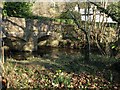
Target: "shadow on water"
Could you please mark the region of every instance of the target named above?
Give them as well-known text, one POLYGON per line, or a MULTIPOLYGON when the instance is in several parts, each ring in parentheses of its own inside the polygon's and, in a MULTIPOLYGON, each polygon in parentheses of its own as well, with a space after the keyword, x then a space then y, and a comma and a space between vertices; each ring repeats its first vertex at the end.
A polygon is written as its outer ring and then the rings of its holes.
POLYGON ((37 50, 39 51, 27 52, 14 50, 8 51, 10 52, 4 52, 6 53, 6 57, 8 58, 12 57, 11 58, 18 60, 24 60, 25 58, 25 61, 28 57, 32 57, 32 56, 36 57, 40 58, 39 57, 43 58, 47 56, 51 56, 51 57, 55 55, 59 55, 62 54, 67 55, 71 55, 80 54, 80 50, 72 49, 62 48, 58 48, 46 47, 42 47, 37 50))
MULTIPOLYGON (((84 62, 84 58, 81 52, 79 51, 81 50, 76 49, 62 48, 58 48, 46 47, 42 47, 38 49, 38 51, 30 53, 31 52, 25 52, 15 51, 11 51, 10 56, 14 59, 18 61, 22 61, 25 60, 29 61, 28 63, 25 64, 36 64, 41 65, 48 69, 52 69, 57 70, 59 69, 64 70, 68 72, 72 72, 77 73, 84 71, 89 71, 93 72, 92 71, 90 71, 94 69, 91 67, 92 66, 92 64, 97 67, 99 65, 95 63, 97 63, 98 62, 93 63, 95 62, 90 63, 91 65, 91 66, 90 66, 84 62), (28 60, 31 59, 33 60, 31 61, 28 60)), ((101 63, 103 64, 100 63, 100 65, 104 66, 103 65, 105 64, 101 63)), ((21 63, 19 62, 21 64, 23 63, 21 62, 21 63)))
MULTIPOLYGON (((76 57, 77 60, 79 56, 80 57, 81 54, 79 50, 68 49, 64 48, 56 48, 46 47, 42 47, 38 49, 38 51, 30 53, 31 52, 24 52, 16 51, 12 51, 8 54, 10 54, 9 57, 9 58, 13 58, 14 60, 13 62, 21 64, 33 65, 32 64, 44 66, 45 68, 50 69, 58 70, 60 69, 65 70, 70 72, 72 69, 70 68, 73 68, 73 70, 76 66, 73 67, 72 65, 73 63, 71 62, 74 62, 75 65, 75 61, 73 61, 76 57), (23 63, 22 61, 28 61, 27 63, 23 63), (18 62, 16 61, 20 61, 18 62)), ((75 71, 74 69, 73 71, 75 71)))

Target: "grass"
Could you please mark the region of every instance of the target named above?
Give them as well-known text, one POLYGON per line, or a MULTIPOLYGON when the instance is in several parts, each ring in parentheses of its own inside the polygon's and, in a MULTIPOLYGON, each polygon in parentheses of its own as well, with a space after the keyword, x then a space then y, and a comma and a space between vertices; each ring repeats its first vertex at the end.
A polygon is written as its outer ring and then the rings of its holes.
POLYGON ((47 54, 43 56, 45 57, 37 57, 31 56, 25 60, 18 61, 10 58, 11 59, 7 59, 7 61, 4 65, 4 70, 5 68, 3 75, 7 80, 8 82, 8 88, 85 88, 92 89, 92 88, 96 89, 105 88, 113 89, 116 88, 114 87, 119 88, 120 83, 118 82, 112 83, 114 82, 110 82, 110 79, 111 73, 109 72, 110 71, 105 69, 107 65, 111 64, 110 63, 116 62, 118 61, 113 58, 111 59, 107 57, 103 57, 99 55, 91 55, 91 59, 93 59, 88 63, 84 62, 84 58, 80 53, 76 54, 72 53, 73 54, 67 54, 65 51, 64 53, 56 54, 47 54))

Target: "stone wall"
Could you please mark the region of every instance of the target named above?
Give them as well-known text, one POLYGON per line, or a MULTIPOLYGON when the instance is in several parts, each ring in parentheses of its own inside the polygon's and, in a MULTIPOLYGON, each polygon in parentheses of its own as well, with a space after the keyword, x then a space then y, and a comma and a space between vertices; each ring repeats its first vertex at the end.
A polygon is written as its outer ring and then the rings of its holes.
MULTIPOLYGON (((21 50, 32 51, 34 50, 35 46, 40 45, 47 45, 54 46, 54 47, 58 46, 59 42, 62 38, 64 32, 68 33, 69 32, 73 30, 74 28, 74 26, 73 25, 69 25, 69 26, 66 30, 67 25, 63 24, 57 23, 54 21, 49 21, 45 20, 47 21, 41 19, 41 20, 34 19, 32 20, 26 20, 23 18, 8 17, 6 21, 4 21, 5 30, 8 34, 7 37, 17 37, 16 40, 16 44, 14 44, 14 45, 12 44, 8 44, 11 46, 11 48, 14 48, 15 47, 21 50), (50 38, 49 39, 45 39, 47 40, 46 43, 42 44, 41 43, 43 42, 38 41, 39 38, 43 38, 48 36, 50 36, 50 38), (21 42, 19 43, 18 44, 18 39, 21 42), (37 43, 41 42, 40 43, 40 44, 37 43), (10 45, 13 45, 13 46, 12 46, 10 45)), ((15 40, 13 40, 14 42, 15 43, 15 40)))
MULTIPOLYGON (((4 23, 4 30, 7 36, 7 37, 19 37, 19 39, 17 38, 16 43, 17 44, 10 44, 8 45, 12 47, 11 48, 15 47, 21 50, 25 50, 30 51, 36 50, 37 48, 36 46, 39 41, 38 40, 38 39, 47 35, 53 36, 49 39, 51 40, 44 41, 47 42, 43 44, 39 43, 38 45, 48 45, 57 46, 59 42, 63 35, 64 29, 68 34, 68 31, 72 31, 73 27, 70 29, 69 27, 67 32, 65 25, 63 25, 60 23, 53 21, 44 20, 40 19, 40 20, 35 19, 31 20, 26 20, 23 18, 8 17, 6 21, 2 22, 4 23), (20 42, 19 44, 17 40, 21 41, 20 42), (11 46, 12 45, 14 46, 11 46)), ((63 2, 56 3, 48 2, 39 2, 35 3, 34 2, 32 9, 33 15, 46 17, 53 18, 58 17, 65 9, 65 5, 67 5, 63 2)))
POLYGON ((6 21, 4 21, 4 26, 5 32, 6 30, 9 34, 9 36, 13 36, 22 38, 24 35, 24 31, 26 27, 25 24, 25 19, 23 18, 19 18, 9 17, 9 19, 8 17, 6 21))

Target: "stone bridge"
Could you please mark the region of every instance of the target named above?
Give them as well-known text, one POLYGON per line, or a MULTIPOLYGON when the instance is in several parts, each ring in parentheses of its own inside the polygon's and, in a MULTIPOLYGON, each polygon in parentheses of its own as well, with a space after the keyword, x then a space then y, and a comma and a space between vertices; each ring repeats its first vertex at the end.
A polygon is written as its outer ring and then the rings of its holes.
POLYGON ((5 38, 12 37, 11 39, 16 37, 16 44, 12 43, 11 45, 7 45, 9 46, 13 45, 13 47, 14 49, 16 45, 16 50, 17 48, 22 49, 28 51, 32 51, 37 50, 37 48, 38 42, 43 41, 49 39, 54 40, 58 40, 62 39, 63 35, 63 33, 67 33, 71 32, 74 28, 74 26, 72 25, 67 26, 67 29, 65 24, 63 24, 53 21, 42 20, 34 19, 33 20, 29 19, 25 20, 27 19, 22 18, 8 17, 3 23, 4 27, 5 26, 3 31, 5 32, 7 37, 5 38), (17 40, 19 41, 21 42, 17 42, 17 40))

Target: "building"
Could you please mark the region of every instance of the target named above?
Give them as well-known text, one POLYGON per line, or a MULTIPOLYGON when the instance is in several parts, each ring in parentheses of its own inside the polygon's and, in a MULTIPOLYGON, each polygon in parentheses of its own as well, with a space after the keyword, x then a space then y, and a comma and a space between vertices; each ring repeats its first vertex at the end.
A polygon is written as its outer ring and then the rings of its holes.
MULTIPOLYGON (((93 9, 92 7, 89 9, 89 14, 88 14, 88 10, 86 10, 86 14, 85 14, 85 9, 80 9, 79 11, 77 6, 75 6, 75 11, 80 12, 81 15, 81 19, 82 21, 87 21, 89 19, 89 21, 92 21, 93 20, 93 14, 94 14, 93 9), (87 15, 88 14, 88 15, 87 15)), ((95 22, 102 22, 104 18, 104 21, 105 23, 118 23, 112 20, 112 18, 111 17, 107 17, 106 15, 104 15, 104 13, 100 13, 100 11, 99 11, 98 10, 96 11, 95 22)))

